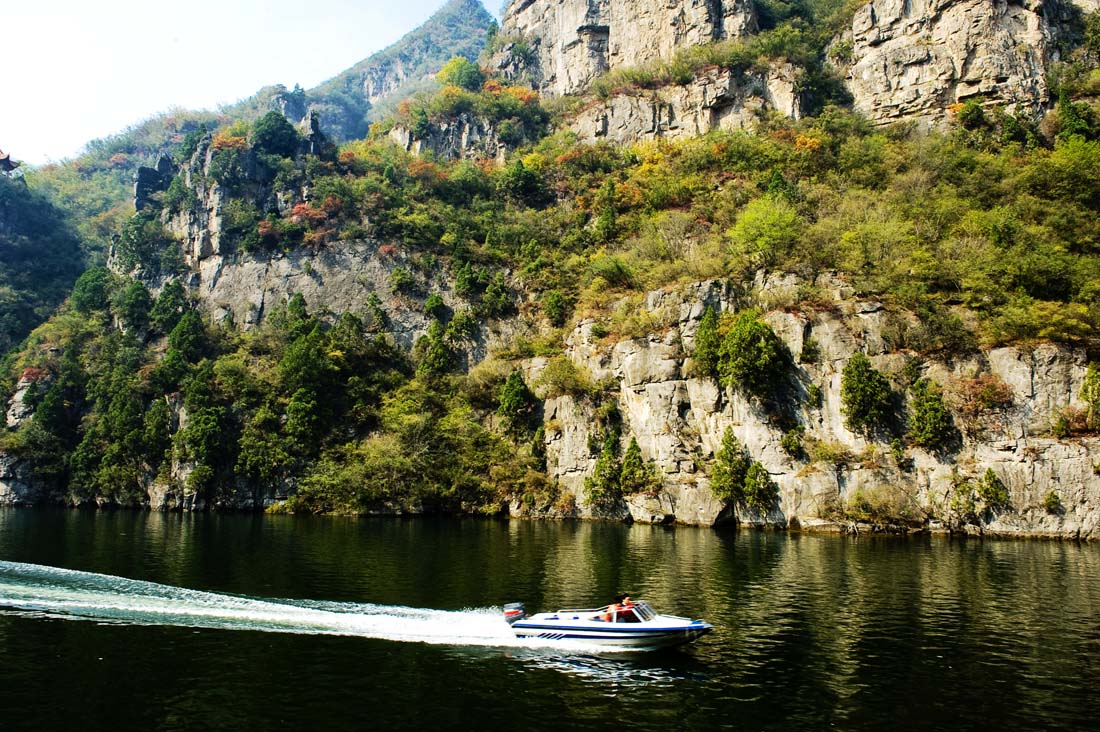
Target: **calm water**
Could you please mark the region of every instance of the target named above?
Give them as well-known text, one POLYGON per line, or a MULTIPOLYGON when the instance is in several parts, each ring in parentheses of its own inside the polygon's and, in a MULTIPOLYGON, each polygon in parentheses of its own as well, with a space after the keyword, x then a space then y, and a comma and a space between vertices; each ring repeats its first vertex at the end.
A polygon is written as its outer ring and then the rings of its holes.
POLYGON ((1055 543, 835 538, 636 526, 451 520, 358 520, 0 510, 0 730, 109 730, 605 729, 614 725, 640 729, 1096 729, 1100 724, 1100 547, 1055 543), (683 650, 626 654, 524 647, 513 640, 497 614, 504 601, 525 600, 532 609, 601 604, 621 590, 649 599, 662 611, 708 619, 717 631, 683 650))

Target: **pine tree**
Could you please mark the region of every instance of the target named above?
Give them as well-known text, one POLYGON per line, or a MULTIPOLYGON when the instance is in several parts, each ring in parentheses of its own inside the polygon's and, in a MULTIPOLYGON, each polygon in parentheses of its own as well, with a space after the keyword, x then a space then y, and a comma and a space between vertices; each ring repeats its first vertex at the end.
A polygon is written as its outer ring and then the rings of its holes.
POLYGON ((622 493, 631 494, 652 491, 657 487, 657 479, 650 465, 643 460, 636 438, 633 437, 623 458, 620 474, 620 485, 622 493))
POLYGON ((744 496, 744 484, 750 461, 743 446, 734 435, 731 428, 727 427, 723 435, 721 447, 717 453, 711 471, 711 491, 717 498, 727 501, 741 501, 744 496))

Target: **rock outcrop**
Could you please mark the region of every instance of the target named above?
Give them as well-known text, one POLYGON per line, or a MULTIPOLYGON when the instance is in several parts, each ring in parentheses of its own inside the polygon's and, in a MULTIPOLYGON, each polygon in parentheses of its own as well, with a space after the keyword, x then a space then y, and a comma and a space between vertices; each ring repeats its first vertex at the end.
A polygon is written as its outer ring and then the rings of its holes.
POLYGON ((715 129, 749 128, 766 111, 775 111, 795 119, 801 117, 801 96, 796 87, 795 68, 786 63, 762 73, 733 71, 729 69, 707 69, 699 73, 689 85, 669 86, 653 90, 638 90, 616 94, 605 101, 595 102, 574 115, 567 123, 582 142, 604 140, 624 144, 657 138, 674 139, 700 135, 715 129))
POLYGON ((404 149, 416 155, 428 155, 438 160, 471 159, 488 159, 503 162, 507 154, 517 146, 514 142, 510 144, 501 139, 500 130, 489 121, 471 114, 464 113, 442 123, 430 124, 426 133, 418 138, 407 128, 398 125, 389 131, 389 137, 404 149))
POLYGON ((583 91, 597 76, 615 68, 638 65, 656 59, 670 59, 676 50, 698 44, 742 36, 757 30, 755 10, 751 0, 674 0, 670 3, 650 0, 514 0, 505 11, 500 33, 503 38, 514 39, 496 59, 496 64, 507 76, 528 78, 543 95, 558 96, 583 91))
MULTIPOLYGON (((731 310, 734 300, 724 283, 702 283, 677 292, 651 292, 640 305, 661 326, 645 338, 606 343, 595 336, 592 322, 581 323, 568 339, 566 354, 595 383, 612 384, 606 398, 613 399, 622 420, 622 447, 634 437, 661 483, 658 491, 628 497, 615 509, 588 507, 585 482, 595 466, 600 406, 589 397, 565 394, 547 399, 544 412, 548 472, 584 516, 707 525, 731 518, 749 524, 842 530, 855 528, 844 508, 866 502, 909 517, 910 526, 963 528, 979 532, 1042 536, 1091 537, 1100 533, 1100 438, 1061 440, 1051 437, 1051 426, 1065 407, 1075 406, 1085 372, 1084 353, 1064 346, 1044 344, 1030 350, 1014 347, 999 348, 950 362, 928 361, 922 374, 940 384, 950 400, 962 393, 977 373, 997 382, 1011 395, 1011 406, 968 417, 960 444, 945 455, 914 448, 900 454, 847 428, 841 406, 841 370, 854 352, 864 350, 880 370, 897 377, 910 356, 889 350, 883 337, 889 315, 880 303, 849 298, 836 281, 816 283, 838 294, 833 306, 812 312, 772 310, 764 318, 795 355, 812 336, 819 352, 816 362, 793 365, 794 401, 803 444, 816 447, 793 457, 781 444, 784 433, 766 406, 710 379, 693 375, 694 335, 706 305, 731 310), (708 473, 728 427, 779 488, 779 501, 767 512, 728 506, 710 495, 708 473), (959 514, 956 500, 990 468, 1009 490, 1008 506, 967 517, 959 514), (1053 494, 1061 507, 1043 502, 1053 494), (818 390, 820 403, 807 395, 818 390)), ((757 282, 757 295, 774 296, 797 286, 793 279, 769 278, 757 282)), ((546 360, 532 361, 527 378, 537 384, 546 360)))
POLYGON ((0 506, 34 505, 44 499, 46 492, 41 484, 33 479, 26 463, 15 456, 0 452, 0 506))
POLYGON ((1018 113, 1035 114, 1047 101, 1046 71, 1057 51, 1056 46, 1061 9, 1057 2, 1026 0, 1019 2, 989 2, 985 0, 874 0, 856 11, 849 34, 837 41, 850 47, 851 62, 846 81, 857 110, 879 124, 907 119, 936 124, 947 116, 951 105, 973 99, 1003 105, 1018 113))

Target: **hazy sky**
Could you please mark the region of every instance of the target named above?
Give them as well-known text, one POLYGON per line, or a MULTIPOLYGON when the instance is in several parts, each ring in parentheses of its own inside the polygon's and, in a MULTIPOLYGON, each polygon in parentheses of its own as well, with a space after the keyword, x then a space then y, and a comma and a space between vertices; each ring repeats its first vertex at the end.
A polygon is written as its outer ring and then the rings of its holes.
MULTIPOLYGON (((176 106, 192 109, 211 108, 247 97, 266 84, 313 86, 394 42, 428 18, 447 0, 194 0, 167 2, 160 0, 6 0, 0 13, 0 68, 3 96, 0 100, 0 148, 17 159, 35 164, 74 156, 86 142, 112 134, 153 115, 176 106)), ((499 3, 489 2, 486 7, 495 14, 499 3)))

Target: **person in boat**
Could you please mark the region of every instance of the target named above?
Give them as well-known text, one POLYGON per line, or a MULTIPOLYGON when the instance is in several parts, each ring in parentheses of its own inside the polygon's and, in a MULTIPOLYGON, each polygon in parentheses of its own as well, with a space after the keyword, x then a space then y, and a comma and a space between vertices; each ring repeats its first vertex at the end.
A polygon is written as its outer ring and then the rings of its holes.
POLYGON ((628 594, 623 594, 616 597, 614 601, 608 605, 602 619, 607 622, 612 622, 616 620, 620 622, 637 622, 637 617, 633 612, 634 605, 628 594))
POLYGON ((634 605, 629 595, 623 595, 619 602, 619 614, 618 618, 619 622, 639 622, 639 619, 633 609, 634 605))

